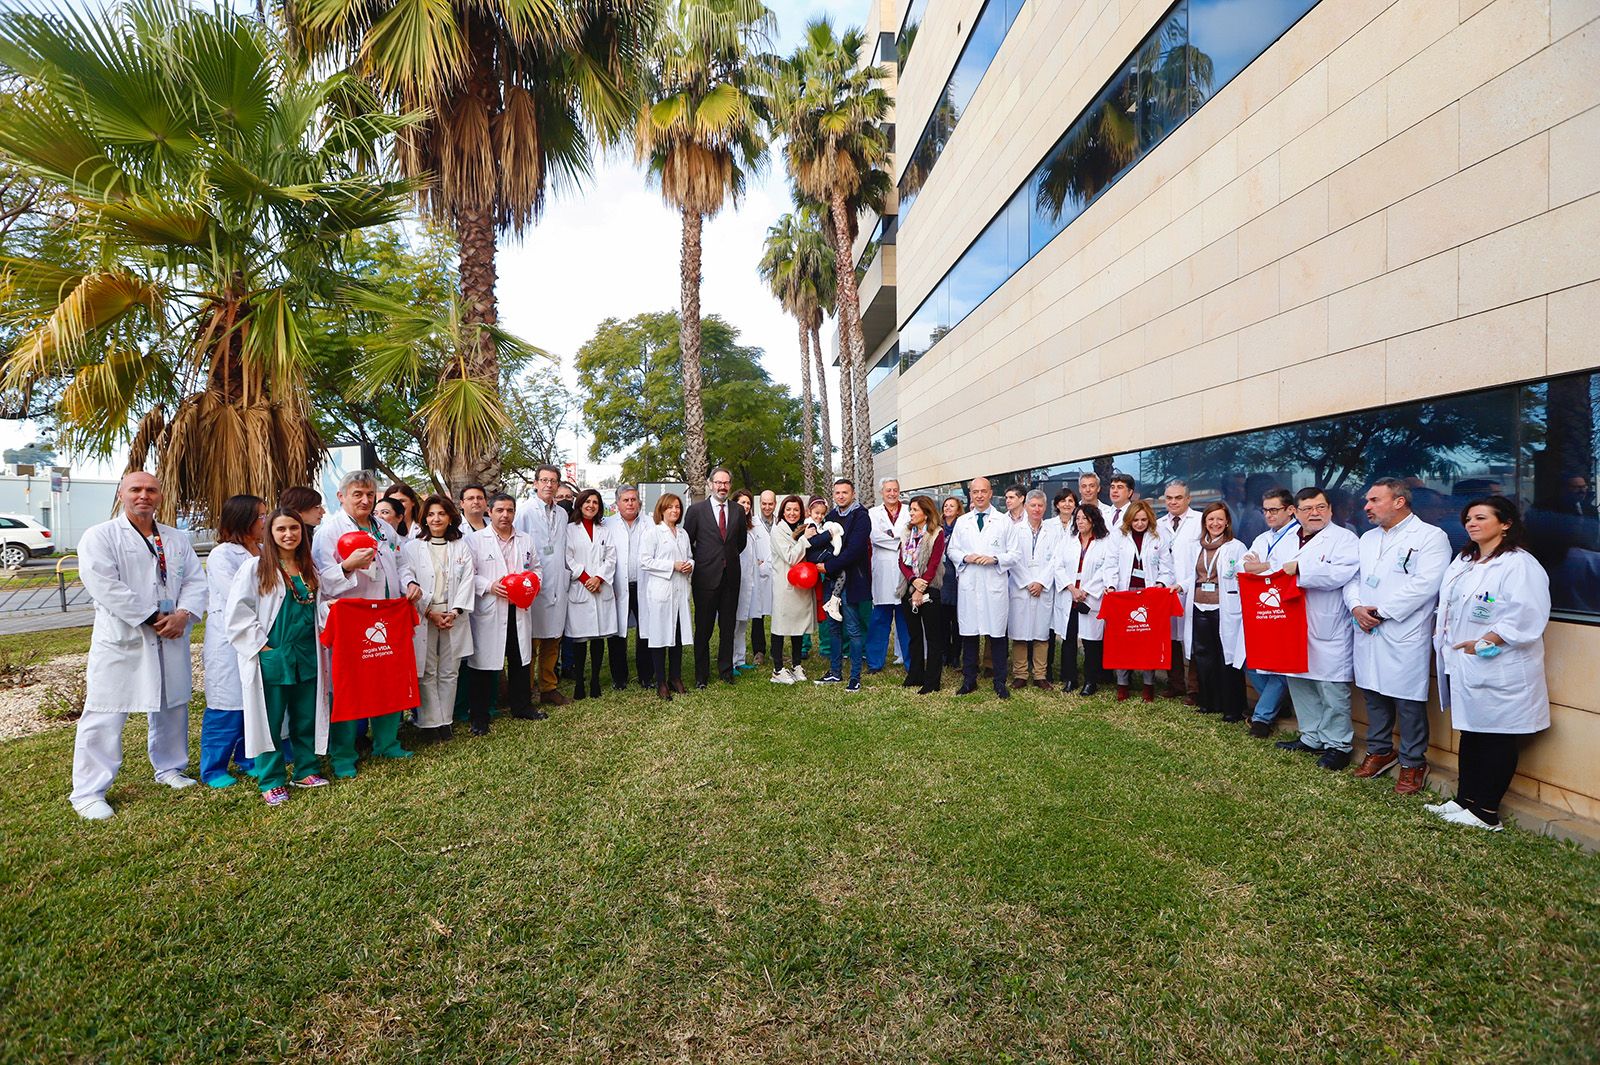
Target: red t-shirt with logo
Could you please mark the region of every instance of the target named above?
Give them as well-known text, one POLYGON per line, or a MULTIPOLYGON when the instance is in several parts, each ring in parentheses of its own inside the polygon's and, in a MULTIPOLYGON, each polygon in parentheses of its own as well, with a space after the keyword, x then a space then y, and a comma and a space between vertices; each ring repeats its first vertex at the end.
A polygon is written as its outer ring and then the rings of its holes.
POLYGON ((378 716, 420 706, 420 697, 412 632, 419 619, 413 605, 406 599, 351 599, 335 599, 319 640, 330 649, 331 683, 335 696, 329 720, 346 721, 378 716))
POLYGON ((1181 601, 1173 589, 1148 587, 1139 590, 1106 592, 1103 596, 1098 617, 1106 622, 1104 640, 1103 667, 1107 669, 1140 670, 1168 669, 1171 665, 1171 618, 1182 615, 1181 601))
POLYGON ((1243 612, 1243 625, 1247 667, 1264 672, 1294 674, 1306 672, 1309 667, 1308 630, 1304 594, 1295 576, 1281 573, 1259 574, 1241 572, 1237 575, 1243 612))

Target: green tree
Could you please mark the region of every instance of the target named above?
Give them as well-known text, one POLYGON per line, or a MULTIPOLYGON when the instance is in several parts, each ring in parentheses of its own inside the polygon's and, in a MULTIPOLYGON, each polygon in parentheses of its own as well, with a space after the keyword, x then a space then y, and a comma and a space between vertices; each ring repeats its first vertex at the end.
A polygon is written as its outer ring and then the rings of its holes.
MULTIPOLYGON (((832 245, 820 227, 821 213, 813 206, 783 215, 768 231, 759 271, 780 304, 796 320, 799 330, 802 377, 803 440, 803 482, 807 493, 819 491, 816 464, 816 448, 810 428, 813 421, 811 354, 813 335, 819 332, 825 309, 832 301, 834 255, 832 245)), ((824 483, 832 483, 831 434, 825 376, 819 344, 817 366, 820 400, 822 475, 824 483)))
MULTIPOLYGON (((683 411, 683 385, 679 374, 681 331, 676 312, 641 314, 624 322, 607 318, 576 355, 584 426, 594 439, 588 455, 592 461, 626 451, 621 473, 624 481, 684 481, 688 463, 683 411)), ((761 364, 762 350, 737 344, 738 331, 715 315, 702 321, 705 402, 716 414, 706 429, 710 463, 729 468, 737 485, 799 489, 802 408, 786 389, 772 382, 761 364)))
POLYGON ((334 264, 347 237, 400 216, 409 189, 360 167, 413 120, 383 113, 360 84, 345 76, 295 77, 283 46, 256 22, 225 9, 201 11, 158 0, 139 1, 93 14, 0 13, 0 69, 21 88, 0 109, 0 158, 71 213, 71 242, 4 258, 0 321, 21 334, 5 359, 5 388, 26 402, 41 382, 65 382, 56 408, 64 447, 108 459, 130 441, 130 469, 154 457, 169 516, 180 506, 215 514, 224 498, 240 491, 271 497, 288 484, 307 482, 319 461, 320 442, 307 411, 308 323, 316 309, 329 305, 345 281, 334 264))
MULTIPOLYGON (((538 218, 551 185, 573 184, 590 172, 593 147, 618 142, 636 111, 638 80, 659 0, 285 0, 285 19, 293 37, 311 55, 349 66, 397 110, 423 112, 427 119, 394 140, 394 157, 403 172, 419 181, 423 207, 458 237, 463 362, 447 367, 448 407, 476 411, 482 419, 498 413, 499 347, 492 329, 498 321, 496 297, 496 239, 503 230, 522 235, 538 218)), ((499 482, 499 442, 487 439, 452 451, 447 477, 453 489, 470 481, 499 482)))
POLYGON ((742 194, 747 172, 759 166, 764 158, 768 101, 763 86, 769 83, 776 59, 763 51, 775 20, 760 0, 667 0, 667 15, 650 54, 645 93, 636 126, 636 154, 659 184, 665 203, 681 212, 682 224, 680 268, 681 367, 687 452, 685 480, 694 499, 704 495, 708 466, 702 382, 700 294, 703 222, 742 194))

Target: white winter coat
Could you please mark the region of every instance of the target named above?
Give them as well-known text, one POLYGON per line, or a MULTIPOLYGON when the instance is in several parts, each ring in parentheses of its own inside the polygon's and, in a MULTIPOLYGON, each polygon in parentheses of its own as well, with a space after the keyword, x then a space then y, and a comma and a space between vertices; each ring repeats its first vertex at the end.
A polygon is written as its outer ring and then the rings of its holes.
POLYGON ((1008 639, 1024 641, 1047 640, 1050 636, 1055 596, 1056 577, 1055 568, 1057 552, 1061 544, 1061 523, 1045 517, 1036 538, 1027 518, 1013 526, 1013 537, 1018 561, 1009 571, 1009 588, 1008 639), (1028 586, 1036 581, 1044 588, 1038 596, 1029 595, 1028 586))
POLYGON ((1108 562, 1115 550, 1115 542, 1109 536, 1092 540, 1086 552, 1075 535, 1070 541, 1064 538, 1058 542, 1055 573, 1056 589, 1052 626, 1055 632, 1065 640, 1073 604, 1072 588, 1080 583, 1087 594, 1088 614, 1078 613, 1077 638, 1093 641, 1103 639, 1105 622, 1098 617, 1102 595, 1107 588, 1106 580, 1113 574, 1108 562))
POLYGON ((1455 729, 1485 733, 1524 734, 1542 731, 1550 726, 1549 698, 1544 663, 1543 633, 1550 618, 1549 578, 1543 567, 1525 550, 1511 550, 1481 564, 1458 558, 1451 562, 1441 586, 1434 636, 1443 707, 1451 712, 1455 729), (1481 639, 1491 631, 1504 640, 1504 649, 1494 658, 1482 658, 1467 650, 1454 650, 1455 644, 1481 639))
POLYGON ((86 673, 85 711, 147 713, 186 707, 194 689, 188 630, 206 612, 206 580, 188 534, 170 526, 157 525, 167 562, 166 584, 159 583, 157 560, 149 543, 124 516, 89 527, 78 546, 80 580, 96 606, 86 673), (191 615, 188 629, 176 639, 161 639, 145 622, 164 598, 191 615))
POLYGON ((1365 533, 1359 541, 1360 567, 1358 578, 1345 586, 1345 606, 1351 610, 1360 605, 1376 607, 1385 620, 1370 633, 1355 631, 1353 639, 1354 678, 1359 687, 1395 698, 1424 701, 1428 696, 1434 616, 1440 588, 1452 554, 1445 532, 1411 515, 1388 531, 1376 528, 1365 533))
POLYGON ((869 508, 871 555, 871 581, 873 604, 877 606, 897 605, 901 602, 897 595, 900 578, 899 564, 901 544, 909 526, 909 507, 903 499, 894 519, 890 519, 886 506, 882 504, 869 508))
POLYGON ((956 569, 958 580, 957 617, 959 635, 982 635, 998 638, 1006 637, 1010 608, 1009 572, 1019 561, 1013 533, 1013 524, 1006 514, 992 507, 985 512, 983 529, 978 528, 977 511, 970 511, 960 516, 953 529, 948 553, 956 569), (965 561, 968 555, 989 556, 998 560, 994 565, 978 565, 965 561))
POLYGON ((491 593, 489 589, 511 573, 531 571, 540 574, 541 596, 545 586, 554 581, 565 583, 565 569, 545 572, 527 534, 513 531, 512 557, 516 565, 508 570, 495 529, 491 526, 466 538, 473 555, 475 605, 470 624, 473 653, 468 662, 469 668, 496 672, 504 667, 508 625, 513 614, 517 630, 519 654, 523 662, 532 663, 532 630, 531 611, 516 608, 506 599, 491 593))
MULTIPOLYGON (((281 608, 288 598, 286 579, 280 574, 276 587, 265 595, 260 594, 257 566, 252 558, 251 564, 238 568, 230 588, 222 617, 211 622, 223 630, 234 653, 243 694, 243 719, 246 756, 253 758, 278 746, 269 726, 259 655, 266 645, 281 608)), ((330 708, 325 656, 317 653, 315 754, 327 754, 330 708)), ((319 635, 328 614, 328 604, 319 592, 314 609, 314 631, 319 635)))
POLYGON ((638 621, 641 633, 650 647, 668 647, 692 640, 691 589, 691 574, 674 571, 675 564, 683 561, 694 562, 688 534, 680 527, 670 528, 664 524, 652 525, 645 538, 641 550, 641 602, 638 621))
POLYGON ((771 636, 800 636, 811 632, 815 625, 817 604, 815 588, 797 588, 788 582, 788 572, 792 566, 804 561, 809 539, 802 531, 798 533, 781 520, 774 521, 770 539, 773 561, 773 611, 771 617, 771 636))
MULTIPOLYGON (((1215 562, 1219 597, 1219 630, 1225 664, 1242 669, 1245 663, 1245 645, 1242 621, 1242 608, 1237 579, 1246 547, 1241 541, 1233 538, 1219 546, 1215 562)), ((1184 608, 1180 621, 1185 658, 1193 658, 1196 568, 1203 548, 1198 536, 1183 536, 1171 551, 1171 564, 1177 585, 1181 592, 1184 608)))
POLYGON ((521 505, 514 520, 514 528, 529 537, 542 579, 540 593, 528 611, 533 639, 559 638, 565 634, 568 590, 570 582, 563 578, 569 522, 568 512, 558 504, 553 503, 548 506, 536 498, 521 505))
MULTIPOLYGON (((229 641, 224 624, 218 623, 207 627, 203 642, 204 681, 206 705, 210 709, 239 712, 244 708, 237 653, 229 641)), ((216 622, 223 618, 235 574, 245 563, 253 563, 257 560, 243 545, 229 542, 215 546, 204 561, 208 593, 207 614, 216 622)))
POLYGON ((568 531, 566 545, 566 563, 569 579, 566 628, 565 635, 575 639, 585 639, 615 635, 617 631, 617 609, 614 583, 618 562, 617 549, 602 521, 594 526, 592 537, 581 522, 573 522, 568 531), (578 579, 584 572, 602 580, 599 591, 591 593, 578 579))
POLYGON ((474 649, 470 619, 476 608, 475 560, 470 541, 464 537, 447 543, 446 595, 442 603, 432 600, 436 579, 431 548, 426 539, 414 542, 406 548, 415 577, 424 594, 416 604, 420 620, 415 632, 415 649, 419 679, 424 674, 426 665, 426 636, 433 626, 427 617, 428 610, 461 611, 447 633, 448 641, 440 653, 443 657, 459 659, 470 656, 474 649))

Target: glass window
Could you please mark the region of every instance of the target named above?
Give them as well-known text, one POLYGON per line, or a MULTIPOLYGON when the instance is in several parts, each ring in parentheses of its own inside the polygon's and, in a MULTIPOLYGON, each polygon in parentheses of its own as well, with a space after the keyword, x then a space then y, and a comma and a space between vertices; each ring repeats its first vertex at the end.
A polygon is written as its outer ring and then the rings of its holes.
POLYGON ((966 252, 949 278, 949 323, 952 327, 981 303, 1009 276, 1006 219, 1002 216, 991 222, 978 239, 966 252))
POLYGON ((1511 488, 1525 504, 1532 551, 1551 573, 1552 608, 1565 612, 1600 615, 1600 517, 1595 494, 1600 437, 1597 433, 1597 413, 1600 409, 1600 374, 1581 374, 1523 387, 1520 399, 1522 436, 1516 482, 1507 485, 1508 477, 1483 485, 1485 491, 1497 485, 1511 488))
POLYGON ((1316 4, 1318 0, 1189 0, 1189 39, 1191 46, 1191 79, 1200 103, 1210 98, 1275 41, 1316 4))
POLYGON ((890 423, 881 429, 870 438, 871 449, 874 454, 878 454, 896 446, 898 430, 897 421, 890 423))
POLYGON ((1172 9, 1167 16, 1146 39, 1131 62, 1137 76, 1137 94, 1138 150, 1140 155, 1150 150, 1189 115, 1205 99, 1194 91, 1191 75, 1188 23, 1188 0, 1183 0, 1172 9))
POLYGON ((1027 187, 1014 194, 1001 215, 1006 232, 1007 260, 1007 277, 1019 270, 1031 256, 1030 233, 1030 218, 1031 214, 1027 187))
POLYGON ((924 16, 928 0, 913 0, 907 5, 906 12, 896 38, 896 54, 899 71, 903 71, 914 44, 918 29, 924 16))
POLYGON ((900 359, 900 350, 897 343, 889 349, 868 372, 866 379, 867 388, 870 393, 875 387, 894 374, 899 365, 900 359))

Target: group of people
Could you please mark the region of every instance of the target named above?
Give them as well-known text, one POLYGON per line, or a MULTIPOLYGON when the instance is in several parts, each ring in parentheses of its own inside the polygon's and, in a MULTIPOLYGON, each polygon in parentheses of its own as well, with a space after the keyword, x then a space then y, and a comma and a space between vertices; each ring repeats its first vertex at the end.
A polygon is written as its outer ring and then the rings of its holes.
POLYGON ((447 739, 458 721, 484 736, 502 703, 514 718, 537 720, 577 699, 601 697, 604 659, 615 690, 637 681, 665 701, 686 692, 681 656, 690 642, 697 690, 710 684, 713 660, 723 682, 770 663, 773 684, 801 684, 813 642, 827 662, 816 684, 860 691, 863 673, 883 672, 892 646, 908 688, 938 693, 946 664, 960 668, 959 696, 976 692, 983 641, 998 697, 1029 684, 1093 695, 1103 683, 1153 702, 1159 674, 1104 670, 1106 594, 1161 587, 1177 592, 1165 693, 1268 739, 1291 702, 1300 733, 1277 746, 1314 755, 1324 768, 1342 771, 1352 760, 1351 684, 1362 690, 1369 721, 1362 779, 1399 769, 1395 791, 1414 795, 1426 782, 1431 667, 1461 735, 1458 795, 1428 810, 1459 824, 1498 830, 1500 803, 1517 765, 1518 737, 1549 727, 1541 635, 1549 616, 1548 578, 1525 549, 1517 506, 1498 495, 1472 501, 1462 513, 1469 546, 1454 553, 1444 532, 1413 515, 1408 483, 1384 477, 1366 492, 1367 533, 1336 524, 1324 489, 1267 490, 1251 543, 1236 536, 1243 515, 1221 500, 1196 511, 1183 481, 1166 484, 1160 514, 1127 474, 1111 476, 1105 501, 1093 472, 1053 495, 1014 484, 996 508, 988 479, 970 481, 968 499, 903 498, 893 477, 879 483, 881 504, 863 508, 849 479, 832 485, 832 500, 734 489, 727 469, 713 470, 705 499, 691 505, 669 492, 645 516, 637 489, 619 488, 610 517, 597 490, 577 490, 546 465, 528 502, 470 484, 453 500, 353 473, 343 479, 331 515, 313 489, 289 488, 273 508, 253 495, 229 498, 217 518, 218 543, 203 568, 186 533, 154 521, 162 499, 155 477, 133 472, 119 486, 120 515, 87 531, 79 546, 81 577, 96 606, 85 706, 76 737, 72 805, 86 819, 112 817, 105 795, 119 768, 126 714, 149 714, 149 755, 159 783, 188 788, 189 629, 205 613, 205 703, 199 772, 205 785, 226 788, 246 773, 272 806, 287 801, 290 787, 325 787, 322 757, 335 777, 355 777, 363 731, 373 758, 404 758, 400 712, 361 714, 364 692, 335 690, 326 650, 337 600, 407 600, 414 606, 415 726, 430 738, 447 739), (1251 668, 1239 574, 1282 574, 1305 598, 1308 670, 1289 676, 1251 668), (510 584, 530 577, 537 590, 521 605, 510 584))

